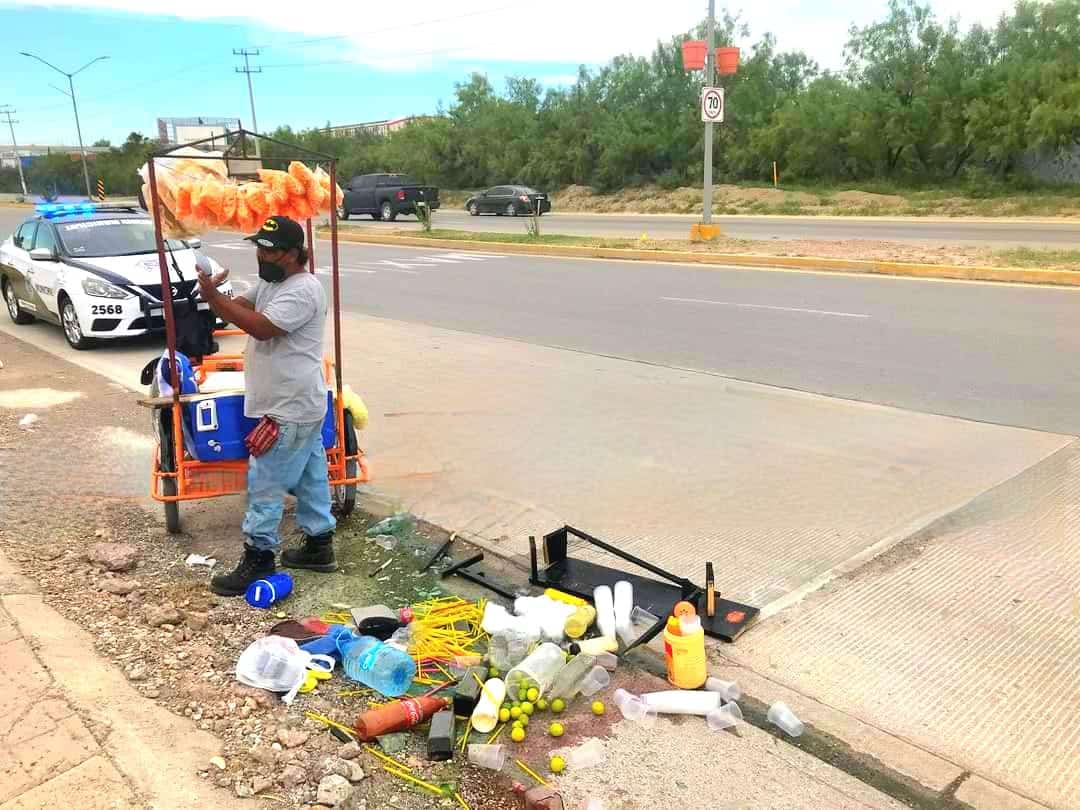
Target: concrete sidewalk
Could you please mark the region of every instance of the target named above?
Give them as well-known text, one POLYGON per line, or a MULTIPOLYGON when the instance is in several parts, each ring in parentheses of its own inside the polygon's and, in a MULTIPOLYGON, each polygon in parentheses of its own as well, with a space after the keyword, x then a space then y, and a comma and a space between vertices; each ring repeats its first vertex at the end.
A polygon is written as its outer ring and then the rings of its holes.
POLYGON ((0 691, 0 810, 36 810, 71 806, 76 795, 79 810, 125 810, 139 808, 230 808, 242 805, 196 776, 221 749, 218 740, 135 692, 119 670, 98 658, 89 635, 46 605, 34 582, 23 575, 0 551, 0 680, 6 687, 0 691))

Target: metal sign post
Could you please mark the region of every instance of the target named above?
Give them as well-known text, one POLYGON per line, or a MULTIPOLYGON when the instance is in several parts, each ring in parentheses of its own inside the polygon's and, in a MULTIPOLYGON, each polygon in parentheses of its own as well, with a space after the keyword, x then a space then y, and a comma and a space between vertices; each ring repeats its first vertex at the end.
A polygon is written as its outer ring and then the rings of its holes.
MULTIPOLYGON (((711 224, 712 204, 713 168, 712 164, 713 154, 713 120, 705 119, 704 153, 703 217, 703 223, 707 225, 711 224)), ((715 0, 709 0, 707 27, 707 49, 705 71, 705 78, 702 107, 704 118, 705 104, 705 95, 715 84, 715 0)), ((723 106, 721 100, 721 111, 723 106)))

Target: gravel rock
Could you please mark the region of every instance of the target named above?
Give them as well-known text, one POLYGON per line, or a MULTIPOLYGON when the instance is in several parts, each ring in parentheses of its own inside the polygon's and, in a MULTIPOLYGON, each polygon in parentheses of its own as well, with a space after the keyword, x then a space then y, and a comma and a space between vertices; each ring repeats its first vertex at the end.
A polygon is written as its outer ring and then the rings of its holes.
POLYGON ((262 765, 271 766, 276 765, 280 756, 278 751, 266 746, 257 746, 250 751, 251 758, 262 765))
POLYGON ((317 792, 316 803, 332 807, 337 807, 343 803, 351 796, 354 789, 347 779, 337 774, 331 774, 320 781, 317 792))
POLYGON ((242 781, 238 781, 235 785, 235 793, 240 798, 249 798, 255 795, 253 787, 246 782, 242 781))
POLYGON ((352 760, 358 758, 362 752, 362 748, 358 742, 352 741, 342 746, 338 751, 338 755, 341 759, 348 760, 352 760))
POLYGON ((365 772, 359 763, 353 760, 342 761, 349 767, 349 772, 346 777, 351 783, 357 783, 363 780, 366 776, 365 772))
POLYGON ((390 755, 399 753, 409 746, 410 735, 403 733, 392 733, 383 735, 377 738, 379 745, 383 752, 390 755))
POLYGON ((100 589, 109 593, 120 596, 125 596, 131 593, 141 586, 137 580, 110 577, 102 579, 99 583, 100 589))
POLYGON ((225 759, 220 756, 218 756, 211 759, 210 762, 211 765, 221 771, 225 770, 227 766, 225 759))
POLYGON ((208 614, 191 611, 185 611, 183 614, 184 621, 188 628, 195 631, 205 630, 208 625, 208 614))
POLYGON ((296 764, 292 764, 285 767, 281 775, 280 780, 283 785, 289 788, 295 788, 307 782, 307 771, 302 767, 296 764))
POLYGON ((131 665, 126 671, 126 675, 129 681, 136 682, 146 681, 149 675, 148 669, 145 664, 141 662, 138 662, 131 665))
POLYGON ((352 773, 351 762, 342 759, 336 756, 326 756, 320 759, 316 771, 316 778, 320 779, 331 774, 336 774, 349 779, 352 773))
POLYGON ((166 602, 160 606, 147 605, 144 609, 144 617, 146 624, 152 627, 162 627, 166 625, 175 625, 179 623, 182 617, 174 605, 170 602, 166 602))
POLYGON ((307 742, 310 737, 310 733, 301 729, 283 727, 278 729, 276 739, 286 748, 295 748, 300 746, 307 742))
POLYGON ((109 571, 118 572, 129 571, 136 566, 139 556, 139 551, 135 546, 125 543, 106 543, 94 544, 90 550, 90 560, 100 565, 109 571))
POLYGON ((273 786, 273 781, 266 777, 254 777, 252 788, 255 794, 259 794, 267 790, 273 786))

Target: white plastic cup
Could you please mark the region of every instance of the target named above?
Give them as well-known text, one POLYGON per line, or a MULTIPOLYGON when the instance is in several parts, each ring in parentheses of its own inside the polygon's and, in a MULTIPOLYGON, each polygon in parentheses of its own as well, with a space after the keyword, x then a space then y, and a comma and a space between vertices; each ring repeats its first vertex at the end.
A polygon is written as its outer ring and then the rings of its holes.
POLYGON ((798 737, 804 732, 804 724, 800 721, 789 707, 785 703, 778 701, 770 706, 767 713, 767 719, 786 733, 793 737, 798 737))
POLYGON ((616 638, 616 622, 612 589, 608 586, 604 585, 594 588, 594 602, 597 612, 596 622, 600 635, 610 638, 616 638))
POLYGON ((598 739, 593 738, 569 751, 565 758, 568 769, 575 770, 602 765, 606 759, 606 754, 603 746, 598 739))
POLYGON ((487 733, 493 730, 498 722, 499 709, 506 695, 506 685, 501 679, 491 678, 485 682, 471 716, 472 727, 480 733, 487 733))
POLYGON ((655 724, 657 717, 656 709, 647 705, 637 696, 623 689, 616 689, 613 695, 613 701, 620 711, 624 719, 632 722, 639 723, 647 728, 655 724))
POLYGON ((499 744, 474 744, 468 744, 468 761, 476 766, 498 771, 502 769, 508 757, 505 745, 499 744))
POLYGON ((728 702, 733 701, 737 701, 741 696, 741 691, 737 683, 733 681, 727 681, 712 677, 708 677, 703 688, 707 691, 719 693, 724 701, 728 702))
POLYGON ((631 616, 633 605, 633 585, 628 581, 623 580, 615 583, 613 594, 613 604, 615 619, 616 633, 624 645, 629 645, 634 639, 631 622, 631 616))
POLYGON ((585 697, 590 697, 605 688, 610 684, 610 675, 607 670, 600 666, 594 666, 582 681, 578 691, 585 697))
POLYGON ((715 732, 730 728, 734 728, 743 718, 742 712, 737 703, 729 702, 723 706, 713 710, 706 714, 706 722, 710 730, 715 732))

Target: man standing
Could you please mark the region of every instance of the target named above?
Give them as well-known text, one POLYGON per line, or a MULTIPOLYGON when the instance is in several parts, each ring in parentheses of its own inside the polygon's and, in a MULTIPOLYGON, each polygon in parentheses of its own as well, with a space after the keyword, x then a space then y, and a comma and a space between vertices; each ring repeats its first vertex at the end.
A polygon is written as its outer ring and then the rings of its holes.
POLYGON ((199 284, 204 299, 218 316, 249 334, 245 354, 245 416, 261 420, 246 440, 251 454, 248 472, 248 507, 242 526, 246 539, 243 557, 232 572, 211 578, 211 590, 222 596, 243 595, 250 583, 275 572, 275 555, 280 545, 279 529, 287 491, 297 497, 296 522, 305 534, 302 547, 282 553, 283 566, 329 572, 336 569, 332 541, 336 521, 332 515, 326 456, 322 441, 322 427, 327 411, 327 386, 323 372, 323 337, 327 303, 322 285, 305 267, 308 258, 302 226, 290 218, 277 216, 267 219, 258 233, 246 238, 256 244, 260 280, 254 288, 236 299, 227 297, 216 288, 223 278, 199 273, 199 284))

